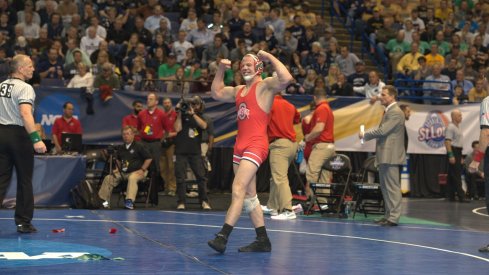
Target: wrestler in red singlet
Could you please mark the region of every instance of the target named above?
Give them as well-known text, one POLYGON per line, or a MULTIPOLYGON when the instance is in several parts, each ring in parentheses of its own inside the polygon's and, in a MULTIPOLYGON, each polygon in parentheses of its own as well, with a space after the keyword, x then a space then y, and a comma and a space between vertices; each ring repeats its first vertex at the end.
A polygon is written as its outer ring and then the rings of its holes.
POLYGON ((238 92, 236 98, 238 133, 234 148, 233 159, 233 163, 239 164, 240 160, 243 159, 249 160, 259 167, 267 157, 268 153, 268 148, 267 127, 269 120, 269 114, 262 110, 256 99, 256 87, 259 81, 251 86, 249 91, 243 96, 246 87, 241 88, 238 92))

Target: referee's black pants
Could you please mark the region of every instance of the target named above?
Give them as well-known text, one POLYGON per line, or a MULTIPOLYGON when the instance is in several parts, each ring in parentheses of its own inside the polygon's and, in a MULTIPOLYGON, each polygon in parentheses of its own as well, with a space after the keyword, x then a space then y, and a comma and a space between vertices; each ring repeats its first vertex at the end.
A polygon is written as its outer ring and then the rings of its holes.
POLYGON ((32 182, 34 162, 34 151, 32 143, 28 134, 23 126, 9 125, 0 125, 0 203, 2 203, 8 189, 14 166, 17 177, 17 190, 16 199, 15 222, 17 225, 30 223, 33 217, 34 206, 34 202, 32 182))

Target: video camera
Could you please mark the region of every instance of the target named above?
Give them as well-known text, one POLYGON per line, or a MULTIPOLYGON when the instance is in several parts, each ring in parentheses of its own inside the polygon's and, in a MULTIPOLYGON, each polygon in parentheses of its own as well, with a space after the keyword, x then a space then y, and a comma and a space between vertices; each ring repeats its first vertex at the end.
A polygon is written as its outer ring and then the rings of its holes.
POLYGON ((116 146, 115 146, 111 144, 111 145, 108 146, 106 150, 108 155, 112 155, 116 156, 117 154, 117 150, 116 146))
POLYGON ((174 109, 178 112, 181 112, 182 114, 186 114, 189 110, 192 107, 190 106, 193 102, 193 99, 189 98, 183 98, 183 96, 178 104, 178 107, 174 109))

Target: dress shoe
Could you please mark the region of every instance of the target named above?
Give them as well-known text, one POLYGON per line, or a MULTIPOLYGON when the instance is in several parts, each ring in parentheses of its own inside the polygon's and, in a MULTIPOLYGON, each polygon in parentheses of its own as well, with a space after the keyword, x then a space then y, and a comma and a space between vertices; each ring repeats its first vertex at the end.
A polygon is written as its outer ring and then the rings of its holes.
POLYGON ((20 224, 18 225, 17 226, 17 232, 26 234, 31 233, 36 233, 37 231, 37 229, 31 224, 20 224))
POLYGON ((376 224, 379 224, 384 222, 387 220, 385 218, 381 218, 381 219, 374 220, 375 225, 376 224))
POLYGON ((485 253, 489 252, 489 245, 486 245, 486 246, 479 248, 479 250, 477 251, 485 253))
POLYGON ((390 220, 386 220, 378 224, 381 226, 388 227, 398 226, 397 225, 399 224, 389 221, 390 220))
POLYGON ((470 201, 464 198, 459 198, 459 201, 457 202, 462 203, 470 203, 470 201))

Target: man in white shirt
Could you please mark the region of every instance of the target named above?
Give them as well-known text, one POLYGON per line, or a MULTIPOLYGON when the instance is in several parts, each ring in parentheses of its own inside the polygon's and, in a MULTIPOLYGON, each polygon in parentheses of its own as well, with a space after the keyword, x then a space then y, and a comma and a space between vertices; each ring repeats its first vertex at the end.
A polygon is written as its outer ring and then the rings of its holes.
POLYGON ((167 21, 168 27, 170 30, 171 28, 171 23, 169 19, 163 15, 163 9, 160 5, 156 5, 154 8, 154 14, 146 19, 144 23, 144 28, 148 29, 153 34, 155 30, 159 28, 161 19, 165 19, 167 21))
POLYGON ((97 35, 95 27, 91 26, 90 26, 87 31, 87 35, 82 38, 80 44, 80 49, 86 53, 90 56, 94 51, 98 49, 99 45, 104 39, 101 37, 97 35))

